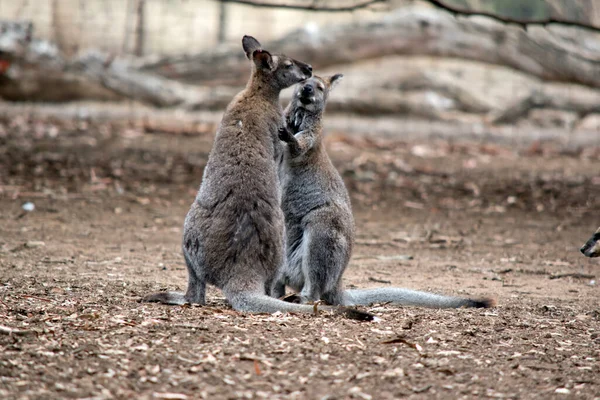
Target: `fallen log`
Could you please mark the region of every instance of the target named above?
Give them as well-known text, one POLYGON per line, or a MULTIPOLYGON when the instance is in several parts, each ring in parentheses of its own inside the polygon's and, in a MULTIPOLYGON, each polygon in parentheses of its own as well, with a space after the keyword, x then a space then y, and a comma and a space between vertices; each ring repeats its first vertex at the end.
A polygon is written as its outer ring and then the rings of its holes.
MULTIPOLYGON (((507 66, 549 81, 572 82, 600 88, 600 55, 587 49, 600 46, 600 34, 575 28, 565 29, 561 26, 532 26, 525 30, 514 24, 506 24, 482 16, 456 17, 443 10, 418 6, 399 8, 377 20, 360 21, 354 23, 302 29, 291 33, 279 40, 265 43, 265 48, 288 54, 310 63, 317 68, 352 63, 358 60, 378 58, 391 55, 428 55, 444 57, 454 57, 507 66), (586 48, 580 48, 572 43, 573 30, 578 30, 579 36, 586 38, 586 48)), ((168 78, 204 85, 241 84, 246 78, 249 71, 239 46, 232 46, 198 54, 152 60, 138 64, 141 70, 157 73, 168 78)))
MULTIPOLYGON (((113 57, 109 54, 90 51, 71 61, 62 58, 57 48, 50 43, 31 39, 31 24, 21 23, 0 32, 0 59, 10 59, 14 66, 5 74, 0 74, 0 97, 10 100, 44 101, 99 100, 131 100, 160 107, 179 107, 191 110, 222 110, 239 89, 247 77, 249 66, 239 48, 223 48, 197 56, 166 59, 160 62, 148 63, 113 57), (172 79, 181 76, 203 85, 191 85, 172 79)), ((577 48, 573 37, 574 28, 561 27, 561 35, 548 35, 535 42, 533 37, 549 30, 553 26, 527 31, 480 17, 458 18, 437 9, 411 7, 399 9, 377 21, 325 27, 318 30, 297 32, 272 43, 273 48, 290 53, 304 53, 303 58, 319 65, 345 64, 348 69, 359 60, 398 54, 436 54, 442 56, 458 56, 491 62, 520 65, 525 69, 538 71, 537 76, 552 74, 557 78, 600 81, 599 69, 590 75, 591 66, 600 63, 600 55, 591 51, 594 35, 588 35, 582 45, 577 48), (561 58, 556 46, 581 62, 569 64, 570 57, 561 58), (551 61, 537 63, 544 56, 551 61)), ((530 87, 512 104, 499 107, 484 92, 480 93, 449 74, 434 73, 427 70, 406 74, 400 65, 384 67, 391 68, 385 79, 379 71, 366 74, 361 87, 344 86, 329 100, 328 109, 335 112, 365 115, 408 115, 435 120, 452 120, 456 116, 489 114, 488 122, 500 124, 513 123, 537 107, 577 112, 581 116, 599 112, 600 91, 578 85, 545 84, 532 77, 530 87)))
POLYGON ((600 92, 586 88, 570 85, 545 85, 534 89, 528 95, 516 100, 514 103, 505 109, 498 112, 491 113, 488 120, 493 124, 511 124, 524 117, 533 109, 553 109, 576 112, 580 117, 584 117, 589 114, 600 113, 600 92))

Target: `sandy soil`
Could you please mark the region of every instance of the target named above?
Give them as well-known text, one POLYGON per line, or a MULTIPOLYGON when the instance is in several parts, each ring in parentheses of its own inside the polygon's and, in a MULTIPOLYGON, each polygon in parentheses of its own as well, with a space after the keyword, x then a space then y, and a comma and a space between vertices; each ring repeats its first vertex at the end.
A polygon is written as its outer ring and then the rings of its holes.
POLYGON ((344 281, 347 286, 366 287, 389 285, 467 296, 494 296, 499 307, 485 310, 432 310, 381 305, 365 308, 379 316, 381 322, 363 323, 332 315, 244 315, 231 310, 218 290, 209 290, 207 307, 170 307, 136 302, 152 290, 186 288, 186 274, 180 250, 181 223, 196 191, 212 140, 210 132, 179 135, 132 128, 11 118, 0 122, 0 326, 18 330, 0 333, 0 398, 159 398, 378 399, 407 398, 600 398, 600 337, 599 262, 584 258, 577 249, 600 224, 600 148, 563 149, 548 142, 520 148, 473 142, 374 140, 331 133, 328 143, 332 157, 346 179, 352 195, 358 232, 357 247, 344 281), (33 201, 36 210, 24 213, 22 204, 33 201))

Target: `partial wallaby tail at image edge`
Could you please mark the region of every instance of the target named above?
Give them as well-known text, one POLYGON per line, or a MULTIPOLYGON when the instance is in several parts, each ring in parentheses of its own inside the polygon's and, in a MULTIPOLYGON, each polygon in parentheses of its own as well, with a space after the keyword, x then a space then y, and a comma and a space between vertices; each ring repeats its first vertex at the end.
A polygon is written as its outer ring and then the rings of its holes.
POLYGON ((425 307, 430 308, 458 308, 462 307, 473 308, 490 308, 496 306, 496 300, 490 298, 476 299, 463 298, 451 296, 445 296, 432 293, 401 288, 376 288, 372 289, 356 289, 344 291, 343 306, 362 305, 370 305, 376 303, 390 303, 400 305, 425 307))

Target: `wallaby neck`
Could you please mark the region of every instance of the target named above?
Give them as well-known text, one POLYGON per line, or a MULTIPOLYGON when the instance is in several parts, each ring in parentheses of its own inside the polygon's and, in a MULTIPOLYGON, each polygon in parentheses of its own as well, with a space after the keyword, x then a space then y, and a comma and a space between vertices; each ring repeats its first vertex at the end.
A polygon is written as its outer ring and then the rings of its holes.
POLYGON ((253 71, 252 75, 246 86, 246 92, 251 93, 268 101, 274 104, 279 104, 279 97, 281 89, 277 87, 265 77, 260 75, 255 71, 253 71))
POLYGON ((316 132, 320 132, 322 129, 322 113, 313 113, 307 110, 304 110, 304 115, 302 123, 299 130, 304 130, 309 129, 316 132))

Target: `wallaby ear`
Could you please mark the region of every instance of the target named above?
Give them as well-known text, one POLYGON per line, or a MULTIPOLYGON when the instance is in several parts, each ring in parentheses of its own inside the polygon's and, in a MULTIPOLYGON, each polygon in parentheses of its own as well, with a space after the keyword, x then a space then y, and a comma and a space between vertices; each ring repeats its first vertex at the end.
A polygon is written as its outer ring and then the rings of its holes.
POLYGON ((342 74, 336 74, 326 79, 330 90, 332 90, 342 79, 344 75, 342 74))
POLYGON ((260 50, 262 47, 260 43, 254 37, 246 35, 244 35, 242 41, 243 48, 248 59, 252 59, 252 55, 256 50, 260 50))
POLYGON ((252 57, 254 62, 257 67, 270 70, 274 69, 274 64, 273 59, 270 53, 265 50, 260 49, 254 51, 252 57))

